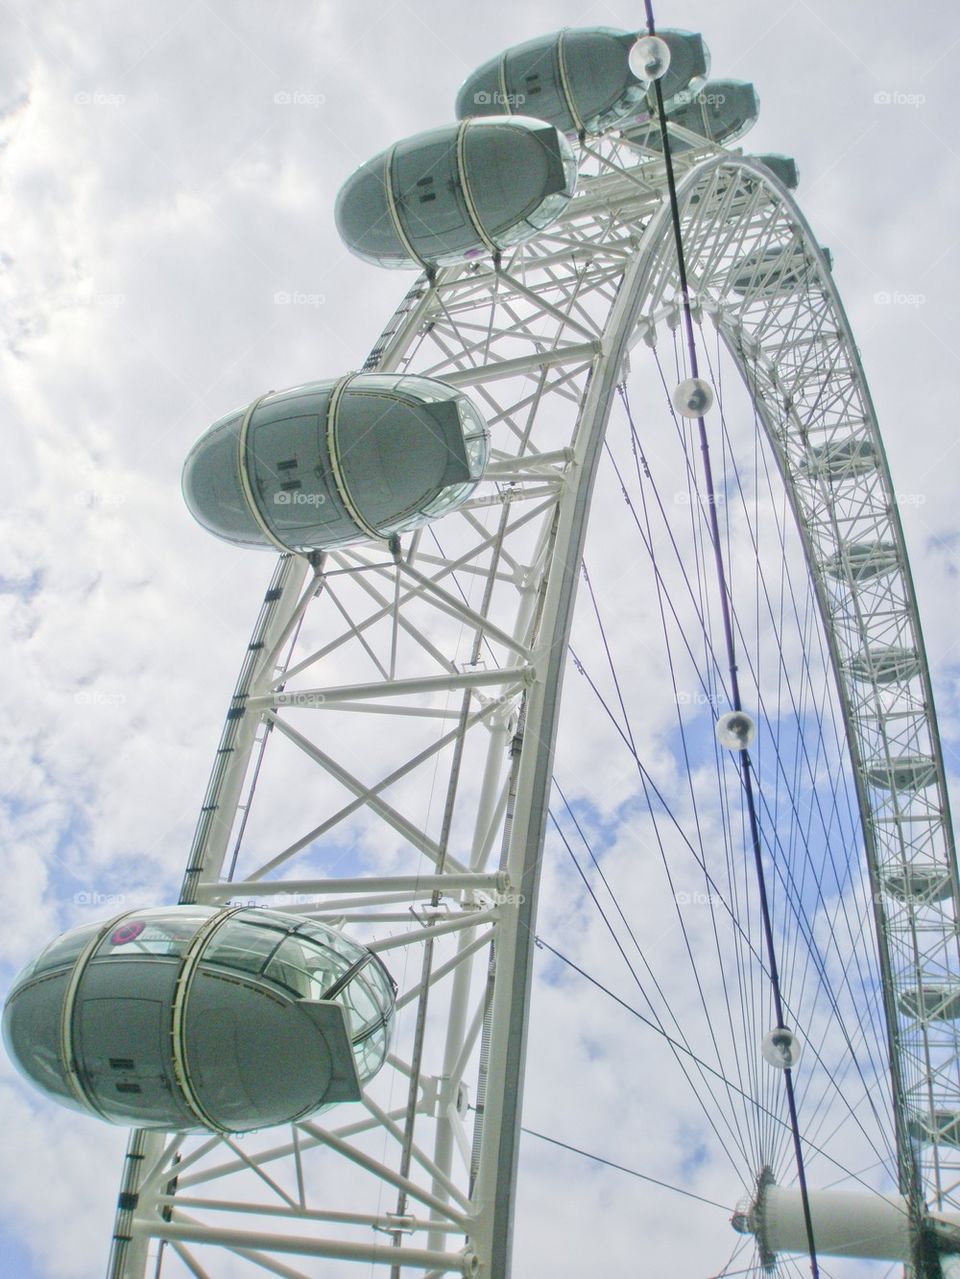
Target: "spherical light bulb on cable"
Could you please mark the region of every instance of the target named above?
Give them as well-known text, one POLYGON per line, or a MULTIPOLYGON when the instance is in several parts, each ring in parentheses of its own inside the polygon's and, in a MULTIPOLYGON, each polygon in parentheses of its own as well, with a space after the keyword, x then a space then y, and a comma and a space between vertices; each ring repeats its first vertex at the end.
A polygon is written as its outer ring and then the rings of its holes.
POLYGON ((765 1034, 761 1047, 761 1053, 765 1061, 776 1069, 792 1069, 797 1065, 802 1051, 802 1043, 793 1031, 785 1027, 776 1027, 765 1034))
POLYGON ((756 726, 751 716, 742 711, 732 711, 721 716, 718 720, 716 726, 716 735, 720 744, 730 750, 737 751, 748 749, 756 737, 756 726))
POLYGON ((671 57, 670 49, 666 41, 655 35, 640 35, 631 49, 628 58, 630 69, 639 80, 654 81, 662 78, 669 68, 671 57))
POLYGON ((714 398, 712 388, 705 380, 698 378, 688 378, 679 384, 675 389, 672 396, 673 405, 681 416, 693 419, 703 417, 712 407, 714 398))

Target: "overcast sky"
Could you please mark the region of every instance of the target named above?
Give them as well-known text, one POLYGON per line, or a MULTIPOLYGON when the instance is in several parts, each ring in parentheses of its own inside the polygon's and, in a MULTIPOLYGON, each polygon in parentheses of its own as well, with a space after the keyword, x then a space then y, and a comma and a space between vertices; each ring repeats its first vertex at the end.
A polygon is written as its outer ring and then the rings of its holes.
MULTIPOLYGON (((0 734, 3 984, 57 931, 126 906, 174 899, 219 727, 270 565, 266 558, 242 553, 199 533, 179 499, 179 471, 186 451, 208 423, 261 392, 358 367, 411 277, 361 264, 339 244, 331 216, 338 187, 355 167, 395 140, 452 118, 455 91, 469 70, 506 46, 565 25, 637 25, 643 6, 559 0, 280 2, 22 3, 0 7, 0 307, 4 448, 9 499, 0 513, 0 602, 6 673, 0 734)), ((702 30, 713 53, 713 74, 754 80, 762 115, 746 147, 796 156, 802 176, 798 196, 821 242, 829 247, 877 404, 911 553, 950 768, 957 773, 960 649, 957 633, 960 332, 957 323, 960 168, 955 85, 960 29, 953 4, 934 0, 907 9, 891 0, 796 0, 779 3, 691 1, 657 5, 658 24, 702 30)), ((83 1279, 102 1270, 125 1135, 42 1103, 0 1060, 4 1139, 0 1157, 0 1273, 23 1279, 83 1279)))

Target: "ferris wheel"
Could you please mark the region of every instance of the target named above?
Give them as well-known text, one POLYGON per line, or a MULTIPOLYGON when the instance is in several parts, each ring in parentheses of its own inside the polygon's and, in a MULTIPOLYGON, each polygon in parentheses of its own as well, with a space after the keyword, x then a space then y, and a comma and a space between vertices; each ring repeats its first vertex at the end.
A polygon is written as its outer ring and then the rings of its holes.
POLYGON ((337 204, 343 237, 367 260, 421 269, 359 372, 267 395, 216 423, 187 460, 184 494, 198 518, 222 538, 280 552, 242 662, 175 907, 133 912, 65 935, 22 974, 7 1004, 7 1038, 25 1070, 66 1103, 131 1126, 108 1270, 111 1279, 195 1275, 480 1275, 562 1273, 557 1257, 525 1234, 524 1161, 549 1160, 531 1219, 585 1223, 584 1166, 626 1179, 640 1224, 630 1253, 598 1240, 591 1251, 604 1274, 645 1262, 688 1272, 709 1239, 717 1273, 862 1273, 865 1262, 939 1276, 960 1252, 960 889, 932 691, 896 502, 867 385, 824 249, 796 205, 793 161, 731 150, 758 112, 752 86, 711 79, 701 38, 652 28, 645 35, 567 31, 506 52, 463 85, 454 126, 399 143, 356 173, 337 204), (636 1153, 627 1165, 563 1125, 569 1110, 617 1117, 636 1153), (629 1059, 610 1067, 604 1037, 616 1018, 629 1059), (615 742, 623 767, 592 770, 615 742), (600 502, 606 516, 596 538, 588 517, 600 502))

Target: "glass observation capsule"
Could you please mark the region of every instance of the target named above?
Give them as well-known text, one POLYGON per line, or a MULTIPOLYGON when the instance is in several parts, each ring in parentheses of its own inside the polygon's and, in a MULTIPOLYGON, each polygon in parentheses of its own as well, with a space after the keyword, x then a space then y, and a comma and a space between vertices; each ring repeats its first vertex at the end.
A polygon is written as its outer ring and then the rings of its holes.
POLYGON ((917 1141, 923 1144, 935 1143, 939 1146, 946 1145, 955 1148, 960 1148, 960 1112, 945 1108, 935 1108, 928 1114, 915 1114, 909 1118, 907 1126, 911 1136, 917 1141))
MULTIPOLYGON (((759 111, 759 100, 754 86, 750 83, 730 80, 707 81, 693 96, 681 94, 666 107, 667 120, 714 145, 724 145, 737 139, 747 132, 756 121, 759 111)), ((624 138, 658 152, 662 146, 658 120, 654 113, 648 110, 624 129, 624 138)), ((671 148, 674 155, 692 149, 696 144, 672 135, 671 148)))
MULTIPOLYGON (((603 133, 645 108, 648 81, 632 72, 629 59, 637 39, 636 34, 603 27, 566 29, 512 47, 482 65, 463 84, 456 99, 457 118, 517 113, 547 121, 567 135, 603 133)), ((700 82, 707 72, 709 57, 701 36, 687 31, 658 31, 670 52, 670 64, 660 83, 666 99, 700 82)))
POLYGON ((402 374, 357 374, 270 393, 215 423, 194 446, 184 464, 182 484, 186 505, 200 524, 220 538, 238 545, 307 552, 404 533, 446 513, 468 498, 481 478, 490 450, 485 420, 462 392, 436 379, 402 374))
POLYGON ((875 471, 879 460, 878 451, 871 437, 861 435, 809 445, 807 456, 801 460, 799 469, 811 478, 833 483, 840 483, 875 471))
POLYGON ((376 955, 324 925, 272 910, 187 906, 132 911, 106 922, 81 926, 55 940, 17 977, 3 1010, 3 1033, 9 1055, 28 1080, 57 1101, 120 1125, 173 1130, 249 1131, 298 1119, 334 1102, 359 1099, 361 1085, 378 1071, 387 1055, 395 998, 394 982, 376 955))
POLYGON ((846 543, 840 550, 827 558, 824 565, 826 573, 838 581, 850 579, 857 583, 896 572, 900 566, 900 552, 896 543, 878 542, 846 543))
POLYGON ((866 682, 874 682, 883 684, 909 681, 920 673, 921 667, 919 655, 916 649, 897 646, 872 646, 851 658, 847 664, 850 674, 856 679, 866 682))
POLYGON ((783 186, 789 190, 795 190, 799 182, 799 170, 795 159, 781 154, 772 153, 768 154, 760 154, 750 157, 754 160, 763 164, 783 186))
MULTIPOLYGON (((815 262, 798 243, 785 246, 770 246, 747 255, 734 265, 730 288, 741 294, 750 292, 766 297, 787 296, 808 282, 812 283, 815 278, 815 262)), ((833 258, 830 249, 821 249, 828 269, 832 269, 833 258)))
POLYGON ((909 1017, 926 1020, 953 1021, 960 1020, 960 990, 956 986, 937 984, 935 985, 924 985, 918 989, 905 990, 900 993, 897 1000, 900 1010, 909 1017))
POLYGON ((946 900, 953 895, 953 881, 949 868, 931 863, 913 863, 899 871, 886 872, 881 882, 885 890, 903 902, 911 901, 917 905, 927 905, 946 900))
POLYGON ((889 758, 880 758, 866 761, 863 770, 867 780, 877 788, 913 793, 937 783, 937 771, 935 762, 931 757, 924 755, 902 755, 889 758))
POLYGON ((468 120, 403 140, 363 165, 343 185, 336 200, 335 217, 339 234, 352 253, 366 261, 386 267, 433 269, 500 252, 533 237, 555 220, 575 192, 577 164, 568 141, 550 124, 521 115, 502 115, 468 120))

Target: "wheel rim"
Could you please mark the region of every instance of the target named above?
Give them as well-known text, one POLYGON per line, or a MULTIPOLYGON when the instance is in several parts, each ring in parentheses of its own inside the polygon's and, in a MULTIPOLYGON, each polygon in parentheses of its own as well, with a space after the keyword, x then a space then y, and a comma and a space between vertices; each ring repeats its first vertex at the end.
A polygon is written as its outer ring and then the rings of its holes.
MULTIPOLYGON (((456 726, 446 747, 425 757, 442 761, 450 776, 457 778, 468 756, 467 739, 477 728, 490 734, 489 760, 513 743, 512 764, 486 764, 486 781, 472 798, 475 815, 473 844, 487 881, 470 881, 481 910, 460 932, 462 949, 468 951, 484 929, 496 928, 499 960, 516 975, 510 983, 494 982, 493 1010, 484 1028, 482 1005, 450 996, 445 1049, 433 1052, 433 1074, 447 1073, 435 1063, 457 1064, 464 1056, 475 1074, 479 1044, 488 1081, 484 1124, 459 1185, 460 1214, 454 1189, 445 1183, 447 1152, 452 1153, 463 1117, 438 1124, 437 1162, 420 1162, 421 1191, 440 1201, 452 1199, 457 1225, 471 1200, 488 1204, 468 1233, 470 1254, 465 1260, 438 1229, 420 1234, 428 1240, 425 1255, 414 1257, 416 1248, 387 1231, 382 1247, 401 1251, 369 1258, 431 1273, 440 1263, 426 1259, 426 1253, 448 1252, 450 1269, 470 1274, 475 1261, 494 1275, 508 1273, 512 1226, 513 1176, 517 1156, 527 994, 529 990, 541 845, 547 818, 554 724, 565 663, 564 652, 590 498, 592 473, 601 455, 604 428, 628 345, 647 333, 654 318, 669 323, 676 300, 665 214, 654 213, 658 184, 656 162, 641 170, 644 185, 609 168, 610 162, 622 163, 631 152, 606 142, 594 149, 606 159, 566 223, 517 255, 498 281, 490 272, 447 271, 438 276, 438 290, 416 284, 379 341, 365 368, 396 369, 408 353, 415 352, 409 367, 465 385, 494 418, 507 445, 499 458, 502 492, 488 508, 475 505, 451 551, 444 522, 436 531, 447 550, 429 549, 429 536, 416 539, 419 562, 396 571, 380 548, 331 556, 321 569, 335 565, 344 581, 358 581, 357 603, 345 606, 357 627, 344 627, 343 600, 337 600, 341 629, 366 662, 371 659, 372 635, 386 620, 388 639, 375 653, 383 676, 403 678, 406 672, 397 664, 400 645, 418 626, 413 610, 429 599, 443 643, 448 642, 450 619, 472 631, 471 660, 460 670, 435 642, 432 650, 413 637, 436 668, 445 689, 463 699, 458 717, 440 727, 456 726), (568 435, 544 445, 544 406, 567 412, 568 435), (494 852, 507 814, 510 834, 504 866, 506 878, 495 880, 500 861, 494 852), (503 532, 492 522, 481 535, 469 521, 495 508, 503 532), (471 579, 483 586, 462 609, 455 590, 471 579), (536 462, 510 462, 519 445, 524 454, 532 437, 541 454, 536 462), (473 537, 475 550, 452 573, 449 567, 473 537), (477 666, 486 645, 494 650, 487 670, 477 666), (514 716, 522 705, 524 734, 521 746, 514 716), (393 622, 392 591, 398 589, 403 601, 393 622), (603 326, 591 318, 591 307, 606 308, 603 326), (502 611, 504 590, 509 587, 513 609, 502 611), (572 469, 580 478, 573 487, 565 477, 572 469), (511 552, 514 545, 524 548, 525 560, 511 552), (560 455, 573 443, 575 458, 560 455), (531 750, 528 742, 540 739, 541 749, 531 750), (509 669, 499 676, 493 663, 509 669), (479 628, 478 615, 491 620, 479 628), (501 899, 524 896, 522 903, 501 899)), ((925 1198, 943 1207, 950 1204, 951 1167, 949 1137, 937 1116, 960 1110, 960 1096, 954 1104, 944 1063, 956 1062, 956 1046, 949 1018, 931 1030, 922 992, 958 969, 951 931, 956 893, 942 765, 914 599, 889 480, 871 406, 850 334, 823 260, 793 202, 758 166, 723 156, 707 160, 688 173, 681 186, 691 274, 699 300, 755 390, 763 426, 775 440, 782 436, 778 406, 792 393, 787 369, 809 376, 811 334, 823 333, 826 315, 838 337, 822 341, 818 357, 835 392, 839 389, 839 363, 830 364, 831 350, 843 351, 850 386, 838 402, 848 406, 854 393, 871 440, 877 440, 873 470, 866 473, 887 513, 870 546, 894 547, 893 569, 883 575, 886 583, 895 578, 897 595, 885 594, 882 603, 889 615, 892 598, 898 607, 896 621, 884 623, 899 639, 884 646, 916 655, 916 669, 907 686, 913 727, 902 717, 892 752, 888 734, 882 759, 893 779, 892 798, 879 801, 866 769, 876 761, 877 732, 863 706, 888 706, 891 690, 875 661, 871 667, 870 700, 863 695, 864 680, 851 673, 864 650, 878 645, 868 623, 879 613, 877 585, 860 562, 840 561, 846 585, 842 628, 826 570, 838 548, 826 538, 816 498, 822 507, 836 487, 828 480, 811 487, 801 469, 801 433, 795 441, 786 436, 780 459, 786 469, 788 499, 801 520, 818 603, 827 620, 827 644, 841 674, 840 694, 851 734, 857 796, 866 824, 873 902, 879 921, 885 1011, 892 1042, 894 1112, 900 1189, 911 1194, 921 1184, 925 1198), (925 863, 950 876, 950 899, 905 893, 903 902, 887 888, 896 873, 909 878, 902 842, 893 850, 879 836, 890 830, 903 831, 905 822, 884 823, 891 810, 902 818, 911 778, 891 771, 899 756, 912 754, 932 761, 937 801, 923 799, 921 812, 912 798, 909 810, 925 863), (751 279, 732 304, 730 291, 715 289, 716 280, 728 281, 730 263, 766 246, 788 226, 811 262, 803 296, 815 298, 819 319, 800 313, 796 293, 783 297, 761 296, 762 285, 751 279), (916 942, 919 911, 929 943, 931 910, 943 936, 922 954, 916 942), (896 996, 916 991, 915 1016, 906 1018, 896 996), (933 1141, 912 1140, 925 1121, 933 1141), (779 348, 773 361, 766 346, 772 336, 779 348), (923 733, 927 734, 914 751, 903 748, 923 733), (732 227, 723 214, 736 210, 732 227), (789 360, 806 343, 806 355, 789 360)), ((316 708, 331 717, 331 688, 351 688, 342 705, 370 698, 368 676, 363 694, 351 678, 319 679, 296 683, 308 671, 294 663, 287 673, 290 691, 271 691, 273 659, 285 649, 302 617, 309 632, 314 610, 312 589, 319 584, 303 562, 287 557, 280 562, 261 615, 238 688, 188 868, 182 900, 214 900, 232 894, 211 885, 229 861, 236 810, 244 794, 245 760, 258 758, 257 731, 262 713, 288 747, 309 755, 311 739, 297 726, 311 704, 303 688, 327 689, 316 708)), ((249 1238, 216 1236, 213 1226, 191 1229, 162 1221, 166 1203, 155 1200, 159 1189, 168 1184, 170 1162, 176 1143, 163 1154, 156 1138, 136 1135, 130 1154, 143 1156, 147 1177, 130 1158, 123 1194, 142 1196, 136 1202, 138 1218, 145 1223, 136 1238, 169 1238, 168 1256, 183 1256, 199 1243, 216 1243, 240 1251, 253 1265, 281 1244, 263 1228, 248 1231, 249 1238)), ((424 875, 423 855, 439 874, 469 874, 464 864, 449 851, 454 818, 434 820, 435 838, 367 786, 360 786, 365 819, 381 821, 416 850, 417 858, 407 873, 424 875)), ((284 876, 285 892, 298 892, 297 860, 296 839, 286 839, 266 855, 262 843, 253 858, 241 853, 236 874, 249 877, 268 867, 284 876)), ((321 1127, 303 1126, 282 1156, 275 1153, 283 1144, 272 1138, 253 1159, 261 1171, 305 1156, 301 1146, 322 1147, 321 1127)), ((336 750, 313 748, 312 762, 356 799, 358 774, 336 759, 336 750)), ((120 1240, 111 1265, 114 1275, 141 1273, 145 1246, 120 1240)), ((386 1121, 372 1098, 368 1119, 394 1142, 402 1165, 406 1114, 386 1121)), ((202 1167, 244 1162, 238 1154, 227 1159, 211 1147, 209 1154, 188 1153, 198 1185, 209 1185, 202 1167)), ((430 963, 451 964, 438 934, 426 947, 419 941, 414 950, 437 949, 430 963)), ((325 658, 334 670, 347 642, 327 638, 325 658)), ((122 1198, 118 1235, 128 1235, 135 1204, 122 1198)), ((395 890, 389 906, 396 910, 425 897, 395 890)), ((404 690, 411 702, 429 695, 424 685, 404 690)), ((334 595, 333 574, 325 579, 324 604, 334 595)), ((314 837, 303 846, 310 850, 322 821, 303 828, 314 837)), ((394 1168, 393 1192, 412 1193, 409 1187, 398 1186, 394 1168)), ((422 739, 407 761, 427 750, 422 739)), ((209 1177, 213 1185, 227 1185, 226 1177, 209 1177)), ((861 502, 864 474, 855 477, 861 502)), ((245 883, 243 892, 258 893, 254 883, 245 883)), ((383 927, 388 934, 398 926, 390 920, 383 927)), ((412 1177, 408 1150, 406 1182, 412 1177)), ((450 989, 456 989, 458 979, 451 974, 450 989)), ((337 1256, 332 1243, 325 1256, 337 1256)), ((796 400, 790 412, 799 418, 796 400)), ((375 1181, 381 1174, 365 1169, 375 1181)), ((403 788, 402 776, 391 785, 403 788)), ((810 431, 809 412, 803 424, 810 431)), ((187 1213, 202 1211, 192 1204, 187 1213)), ((409 679, 431 678, 419 673, 409 679)))

